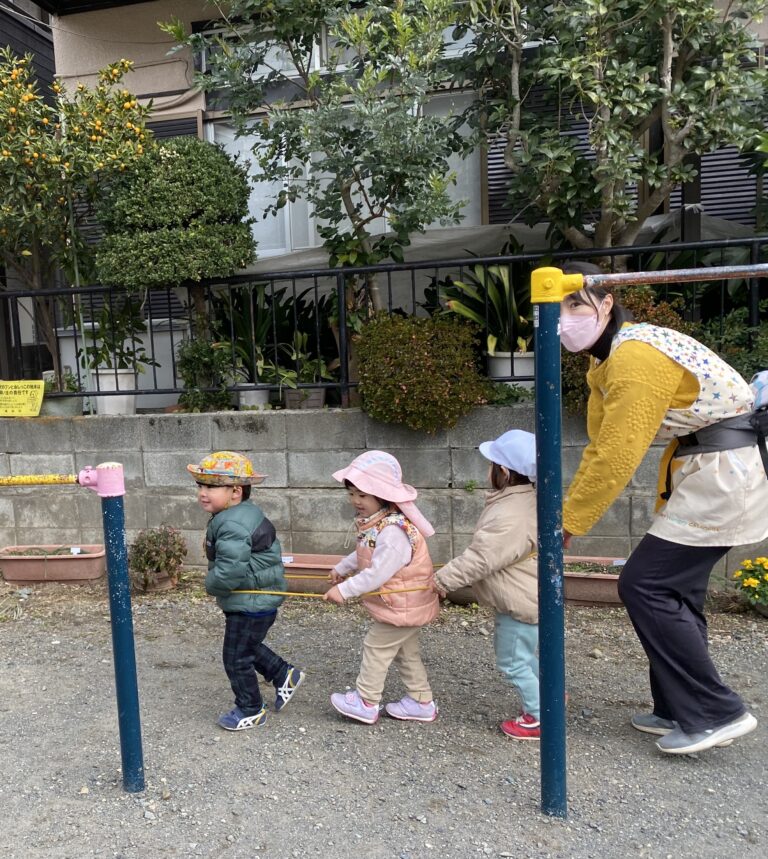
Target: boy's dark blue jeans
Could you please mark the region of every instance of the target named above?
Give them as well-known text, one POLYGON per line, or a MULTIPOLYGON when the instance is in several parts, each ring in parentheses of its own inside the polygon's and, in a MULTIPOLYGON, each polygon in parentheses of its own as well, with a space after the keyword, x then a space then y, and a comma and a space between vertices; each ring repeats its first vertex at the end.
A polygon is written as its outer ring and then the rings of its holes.
POLYGON ((256 672, 260 673, 269 683, 282 682, 291 666, 262 642, 277 617, 277 611, 259 616, 250 616, 239 613, 225 613, 225 630, 223 646, 223 661, 225 670, 235 696, 235 703, 246 716, 254 715, 262 709, 263 703, 256 672))

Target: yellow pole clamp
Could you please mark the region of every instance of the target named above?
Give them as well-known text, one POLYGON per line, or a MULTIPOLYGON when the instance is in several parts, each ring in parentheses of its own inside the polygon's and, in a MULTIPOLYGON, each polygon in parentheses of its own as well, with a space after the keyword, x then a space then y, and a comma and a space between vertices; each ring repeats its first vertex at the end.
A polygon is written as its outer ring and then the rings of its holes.
POLYGON ((568 275, 564 274, 561 269, 553 267, 540 267, 533 271, 531 277, 531 303, 560 303, 567 295, 583 288, 584 276, 580 273, 568 275))

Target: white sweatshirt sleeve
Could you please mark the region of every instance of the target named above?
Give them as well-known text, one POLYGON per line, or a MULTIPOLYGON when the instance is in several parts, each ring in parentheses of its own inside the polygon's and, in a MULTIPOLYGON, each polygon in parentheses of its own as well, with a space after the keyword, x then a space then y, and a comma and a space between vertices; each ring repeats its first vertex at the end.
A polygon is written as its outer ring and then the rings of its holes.
POLYGON ((334 570, 341 576, 346 577, 353 573, 357 570, 357 554, 356 550, 345 557, 335 565, 334 570))
POLYGON ((371 566, 339 584, 338 588, 343 597, 347 599, 380 589, 393 575, 409 563, 412 557, 412 549, 406 533, 397 525, 388 525, 378 535, 375 548, 372 555, 371 566))

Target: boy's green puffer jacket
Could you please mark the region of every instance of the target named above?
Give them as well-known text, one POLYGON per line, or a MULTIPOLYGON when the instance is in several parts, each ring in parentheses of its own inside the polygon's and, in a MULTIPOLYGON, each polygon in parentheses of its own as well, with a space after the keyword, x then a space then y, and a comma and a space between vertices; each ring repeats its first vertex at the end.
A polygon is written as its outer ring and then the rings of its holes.
POLYGON ((208 564, 205 586, 207 593, 216 597, 219 607, 226 612, 260 612, 275 609, 283 602, 284 597, 275 595, 231 593, 241 589, 287 590, 280 545, 273 525, 260 508, 248 500, 214 514, 208 524, 206 536, 206 552, 208 564))

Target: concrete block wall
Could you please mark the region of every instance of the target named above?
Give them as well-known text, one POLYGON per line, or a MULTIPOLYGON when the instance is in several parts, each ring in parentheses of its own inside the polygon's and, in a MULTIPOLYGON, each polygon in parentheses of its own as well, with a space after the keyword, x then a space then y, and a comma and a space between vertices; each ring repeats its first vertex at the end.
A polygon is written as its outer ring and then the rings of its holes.
MULTIPOLYGON (((245 452, 268 478, 252 495, 274 522, 285 552, 343 553, 350 538, 351 517, 345 491, 330 476, 367 448, 384 448, 400 459, 405 479, 419 489, 419 504, 437 530, 429 542, 434 561, 444 562, 467 546, 482 505, 488 465, 476 450, 478 444, 514 427, 534 430, 534 409, 529 403, 505 407, 481 407, 458 423, 456 428, 430 436, 398 426, 377 423, 358 410, 227 412, 207 414, 154 414, 108 417, 0 419, 0 475, 43 473, 75 473, 87 465, 116 460, 124 465, 127 489, 125 504, 127 538, 129 543, 142 528, 168 523, 181 529, 189 542, 189 563, 203 564, 202 540, 207 517, 197 506, 195 487, 185 467, 215 449, 231 449, 245 452)), ((100 502, 96 494, 76 486, 42 486, 22 488, 0 488, 0 546, 33 543, 102 542, 100 502)), ((660 447, 653 447, 627 489, 588 536, 573 540, 573 554, 625 557, 643 536, 652 516, 660 447)), ((570 481, 586 441, 582 420, 565 417, 563 437, 564 485, 570 481)), ((718 570, 734 569, 742 557, 755 557, 750 549, 736 549, 718 570)), ((768 547, 761 547, 757 554, 768 554, 768 547)))

